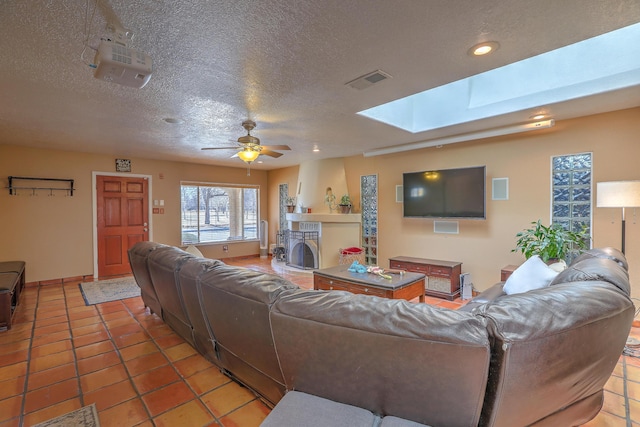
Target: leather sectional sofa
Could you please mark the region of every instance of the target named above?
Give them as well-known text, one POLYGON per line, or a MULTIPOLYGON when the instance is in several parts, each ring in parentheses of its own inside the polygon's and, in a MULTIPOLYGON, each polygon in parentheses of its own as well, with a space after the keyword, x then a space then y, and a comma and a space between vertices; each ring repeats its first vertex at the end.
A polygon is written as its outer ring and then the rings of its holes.
POLYGON ((635 311, 631 300, 626 261, 620 252, 611 249, 587 251, 555 278, 551 286, 520 294, 504 295, 499 284, 470 302, 465 309, 456 311, 429 305, 336 291, 303 290, 281 277, 224 264, 220 261, 196 257, 174 247, 142 241, 129 250, 130 264, 146 305, 211 362, 228 375, 255 391, 273 409, 262 425, 266 427, 363 426, 402 427, 421 426, 576 426, 596 416, 603 403, 603 388, 623 350, 635 311))

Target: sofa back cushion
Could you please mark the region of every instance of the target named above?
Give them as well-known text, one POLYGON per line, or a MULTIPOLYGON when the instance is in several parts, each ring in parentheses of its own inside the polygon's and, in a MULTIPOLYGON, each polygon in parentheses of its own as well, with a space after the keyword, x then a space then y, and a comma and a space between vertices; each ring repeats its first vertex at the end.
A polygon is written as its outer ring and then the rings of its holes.
POLYGON ((613 260, 626 270, 628 271, 628 264, 625 256, 622 252, 617 249, 610 247, 605 247, 601 248, 593 248, 586 251, 577 256, 573 263, 583 260, 594 258, 605 258, 613 260))
POLYGON ((189 259, 195 258, 193 256, 175 247, 167 246, 155 250, 148 256, 148 267, 155 291, 162 307, 163 320, 183 338, 192 345, 195 344, 193 339, 191 323, 186 311, 179 286, 178 274, 183 264, 189 259))
POLYGON ((196 257, 186 260, 178 274, 179 288, 181 292, 185 309, 192 326, 195 347, 205 358, 223 368, 215 347, 215 335, 206 319, 205 319, 201 297, 199 293, 198 281, 204 273, 224 264, 222 261, 196 257))
POLYGON ((262 273, 243 268, 225 265, 221 265, 202 273, 198 282, 203 313, 210 329, 214 335, 222 364, 240 381, 257 391, 273 404, 277 403, 284 394, 284 385, 273 342, 271 327, 269 320, 269 311, 274 301, 283 293, 298 289, 296 285, 276 275, 262 273))
POLYGON ((504 296, 478 309, 478 313, 487 319, 489 332, 492 338, 492 359, 485 404, 480 425, 503 427, 534 424, 545 418, 552 425, 577 425, 596 414, 602 403, 603 386, 610 376, 624 347, 635 311, 629 297, 616 286, 608 282, 591 280, 555 284, 549 287, 520 294, 504 296), (571 421, 566 419, 567 414, 575 416, 571 421), (567 412, 568 407, 575 409, 567 412))
POLYGON ((596 258, 576 259, 570 266, 555 277, 549 286, 565 283, 588 281, 601 281, 610 283, 627 295, 630 295, 630 289, 629 276, 627 271, 620 263, 608 258, 596 258))
POLYGON ((484 319, 471 314, 431 306, 337 291, 300 291, 280 296, 272 308, 271 317, 274 338, 287 389, 300 391, 350 405, 367 409, 379 415, 392 415, 430 425, 477 425, 483 401, 490 358, 489 343, 484 319))
POLYGON ((141 296, 145 305, 150 308, 151 312, 156 314, 162 318, 162 309, 151 279, 147 263, 150 253, 155 250, 166 246, 158 243, 147 241, 143 241, 137 243, 128 250, 128 256, 133 275, 138 285, 141 289, 141 296))

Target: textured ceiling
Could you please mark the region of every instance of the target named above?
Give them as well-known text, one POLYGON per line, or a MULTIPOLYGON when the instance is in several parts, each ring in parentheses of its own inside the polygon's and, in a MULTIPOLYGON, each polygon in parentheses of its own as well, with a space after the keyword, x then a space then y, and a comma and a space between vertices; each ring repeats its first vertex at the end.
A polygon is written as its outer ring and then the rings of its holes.
MULTIPOLYGON (((293 165, 308 159, 356 155, 373 149, 527 121, 533 111, 523 111, 461 125, 413 134, 355 115, 358 111, 529 57, 640 21, 640 2, 636 0, 336 0, 193 0, 189 1, 147 0, 3 0, 0 4, 0 143, 111 154, 115 157, 142 157, 244 167, 232 150, 201 151, 202 147, 227 146, 245 133, 240 123, 249 117, 258 123, 253 133, 266 145, 287 144, 293 149, 277 159, 260 156, 265 161, 254 168, 269 169, 293 165), (95 79, 90 65, 100 38, 109 35, 106 25, 119 23, 136 34, 129 46, 149 54, 153 60, 153 77, 143 89, 136 89, 95 79), (344 84, 377 68, 393 77, 359 92, 344 84), (474 58, 467 55, 468 48, 481 41, 496 40, 502 47, 490 57, 474 58), (164 118, 180 119, 184 122, 170 125, 164 118), (315 144, 322 150, 318 153, 311 152, 315 144)), ((583 100, 544 106, 557 120, 640 105, 640 88, 633 87, 583 100)))

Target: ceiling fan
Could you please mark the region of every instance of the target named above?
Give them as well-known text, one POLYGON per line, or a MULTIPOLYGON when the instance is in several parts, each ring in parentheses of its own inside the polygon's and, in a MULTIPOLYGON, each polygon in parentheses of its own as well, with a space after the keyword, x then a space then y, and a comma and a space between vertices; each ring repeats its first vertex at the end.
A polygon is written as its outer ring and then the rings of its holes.
POLYGON ((250 119, 242 122, 243 128, 247 131, 247 135, 239 137, 237 140, 237 146, 229 147, 206 147, 201 150, 231 149, 239 150, 233 157, 237 157, 249 164, 257 159, 261 155, 265 155, 276 158, 282 156, 283 154, 272 150, 291 150, 289 146, 285 145, 273 145, 269 146, 265 145, 260 145, 260 139, 250 134, 251 131, 256 127, 256 123, 250 119))

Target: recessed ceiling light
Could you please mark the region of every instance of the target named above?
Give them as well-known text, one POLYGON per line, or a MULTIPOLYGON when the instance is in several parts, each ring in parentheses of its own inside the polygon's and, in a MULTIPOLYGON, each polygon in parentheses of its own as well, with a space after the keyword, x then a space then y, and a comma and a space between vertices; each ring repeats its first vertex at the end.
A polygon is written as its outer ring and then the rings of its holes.
POLYGON ((170 124, 180 124, 184 123, 184 120, 178 118, 174 118, 168 117, 169 118, 164 118, 163 121, 170 124))
POLYGON ((313 149, 311 150, 314 152, 320 152, 320 151, 319 147, 314 145, 313 149))
POLYGON ((467 51, 470 56, 483 56, 493 52, 499 48, 499 43, 494 41, 488 41, 490 42, 485 42, 477 44, 473 46, 467 51))
POLYGON ((544 114, 538 114, 530 116, 531 119, 535 120, 539 120, 544 118, 547 116, 544 114))

